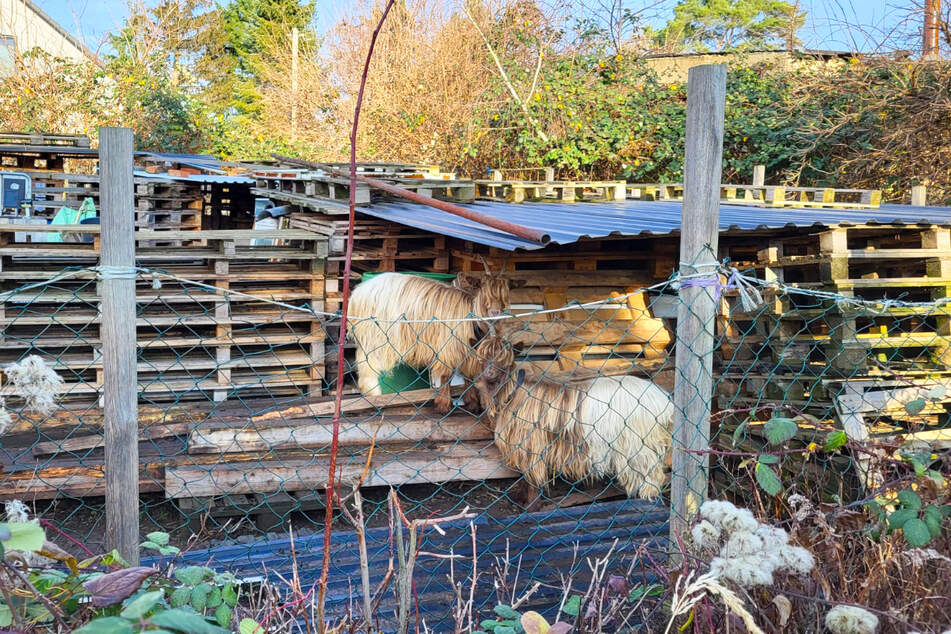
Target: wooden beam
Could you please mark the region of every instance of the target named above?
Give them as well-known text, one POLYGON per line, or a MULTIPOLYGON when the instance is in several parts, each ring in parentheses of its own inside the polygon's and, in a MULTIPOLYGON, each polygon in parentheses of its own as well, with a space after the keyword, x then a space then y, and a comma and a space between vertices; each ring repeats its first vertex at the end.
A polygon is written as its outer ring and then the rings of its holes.
POLYGON ((135 256, 133 174, 133 132, 127 128, 102 127, 99 132, 100 146, 102 255, 102 327, 104 377, 105 455, 106 545, 108 549, 116 549, 131 566, 139 565, 139 485, 136 357, 135 256))
MULTIPOLYGON (((717 303, 715 289, 707 284, 681 287, 676 338, 675 413, 673 437, 670 531, 673 558, 681 556, 677 545, 689 523, 706 497, 708 485, 708 456, 701 452, 709 449, 710 417, 713 387, 712 368, 715 318, 717 303)), ((726 65, 700 65, 688 70, 684 194, 680 254, 682 275, 700 274, 713 277, 717 276, 718 228, 726 82, 726 65)))

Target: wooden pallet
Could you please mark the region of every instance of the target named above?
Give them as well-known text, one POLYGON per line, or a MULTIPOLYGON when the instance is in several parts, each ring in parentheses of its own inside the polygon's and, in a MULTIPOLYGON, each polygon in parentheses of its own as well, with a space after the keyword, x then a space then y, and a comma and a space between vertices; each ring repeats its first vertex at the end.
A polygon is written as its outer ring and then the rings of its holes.
MULTIPOLYGON (((874 209, 879 207, 881 202, 881 190, 842 189, 814 187, 764 186, 721 184, 721 201, 733 204, 747 204, 760 206, 818 208, 861 209, 874 209)), ((683 183, 640 184, 630 183, 626 185, 628 198, 646 200, 683 200, 683 183)))
MULTIPOLYGON (((140 388, 152 399, 211 398, 223 401, 238 390, 248 394, 304 394, 323 389, 324 331, 321 318, 308 311, 297 311, 267 303, 271 300, 324 311, 324 284, 322 236, 302 231, 220 231, 138 231, 138 263, 212 286, 198 287, 162 277, 140 279, 137 285, 140 388), (264 247, 241 245, 259 237, 281 237, 280 245, 264 247), (151 247, 159 238, 180 242, 195 236, 196 245, 151 247)), ((91 272, 9 296, 0 305, 0 357, 11 362, 33 348, 54 359, 68 380, 67 391, 70 398, 94 398, 102 386, 99 329, 99 295, 91 272)), ((90 244, 16 243, 14 226, 0 225, 0 293, 48 279, 66 266, 96 266, 99 258, 98 227, 41 227, 39 231, 88 232, 97 238, 90 244)))
POLYGON ((599 202, 623 200, 626 198, 625 181, 521 181, 475 180, 476 198, 484 200, 498 200, 519 203, 529 200, 572 202, 586 201, 591 202, 599 202))

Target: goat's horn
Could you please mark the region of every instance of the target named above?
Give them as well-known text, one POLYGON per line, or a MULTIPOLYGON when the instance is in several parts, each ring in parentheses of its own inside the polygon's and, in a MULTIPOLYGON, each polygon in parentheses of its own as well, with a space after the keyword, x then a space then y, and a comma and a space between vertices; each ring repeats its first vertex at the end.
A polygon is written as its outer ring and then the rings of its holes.
POLYGON ((491 271, 489 266, 482 254, 478 254, 478 256, 482 263, 486 274, 489 274, 491 271))

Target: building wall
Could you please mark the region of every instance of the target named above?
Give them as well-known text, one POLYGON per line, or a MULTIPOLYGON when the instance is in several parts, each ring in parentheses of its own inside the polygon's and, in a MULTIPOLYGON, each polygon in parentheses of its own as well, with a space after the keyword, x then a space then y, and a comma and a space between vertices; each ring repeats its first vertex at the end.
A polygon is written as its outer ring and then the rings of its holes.
POLYGON ((39 48, 52 56, 75 61, 84 61, 90 56, 80 43, 66 32, 32 2, 25 0, 0 0, 0 74, 9 74, 13 68, 12 63, 15 55, 21 55, 35 48, 39 48), (10 50, 11 45, 15 47, 15 52, 10 50))
POLYGON ((648 67, 655 71, 661 79, 670 82, 686 82, 689 68, 706 64, 727 64, 730 68, 739 65, 750 66, 768 62, 780 70, 790 70, 802 65, 841 63, 846 54, 842 57, 834 56, 792 54, 784 51, 758 51, 756 52, 734 53, 689 54, 651 57, 646 60, 648 67))

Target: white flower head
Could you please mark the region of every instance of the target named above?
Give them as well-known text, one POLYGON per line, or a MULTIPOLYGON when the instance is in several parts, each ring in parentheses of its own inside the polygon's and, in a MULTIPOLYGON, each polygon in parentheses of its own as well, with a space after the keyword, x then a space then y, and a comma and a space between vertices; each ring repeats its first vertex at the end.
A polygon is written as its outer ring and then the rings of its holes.
POLYGON ((25 400, 28 408, 42 414, 49 414, 55 406, 57 396, 63 390, 64 381, 40 356, 30 355, 18 362, 6 366, 5 372, 17 391, 25 400))
POLYGON ((739 508, 726 501, 712 500, 704 503, 700 508, 700 515, 724 531, 729 532, 741 531, 754 532, 760 524, 748 509, 739 508))
POLYGON ((788 545, 778 551, 780 558, 781 567, 788 569, 796 574, 803 575, 807 574, 812 571, 815 566, 815 559, 811 552, 802 547, 788 545))
POLYGON ((770 586, 773 582, 773 567, 768 560, 764 561, 762 557, 753 555, 733 558, 715 557, 711 562, 711 573, 717 577, 731 581, 743 588, 749 588, 757 586, 770 586))
POLYGON ((742 531, 731 533, 724 547, 721 551, 721 555, 727 557, 738 557, 751 555, 764 554, 764 543, 762 538, 753 533, 742 531))
POLYGON ((0 436, 3 436, 9 429, 12 426, 13 422, 12 418, 9 413, 4 407, 3 399, 0 399, 0 436))
POLYGON ((692 528, 691 533, 694 544, 701 549, 716 549, 718 545, 721 534, 721 530, 706 520, 702 520, 692 528))
POLYGON ((14 499, 5 502, 4 507, 7 521, 14 523, 25 523, 29 521, 29 509, 22 501, 14 499))
POLYGON ((841 605, 832 608, 827 614, 825 620, 826 627, 834 634, 874 634, 877 630, 879 621, 877 616, 866 610, 858 607, 841 605))

